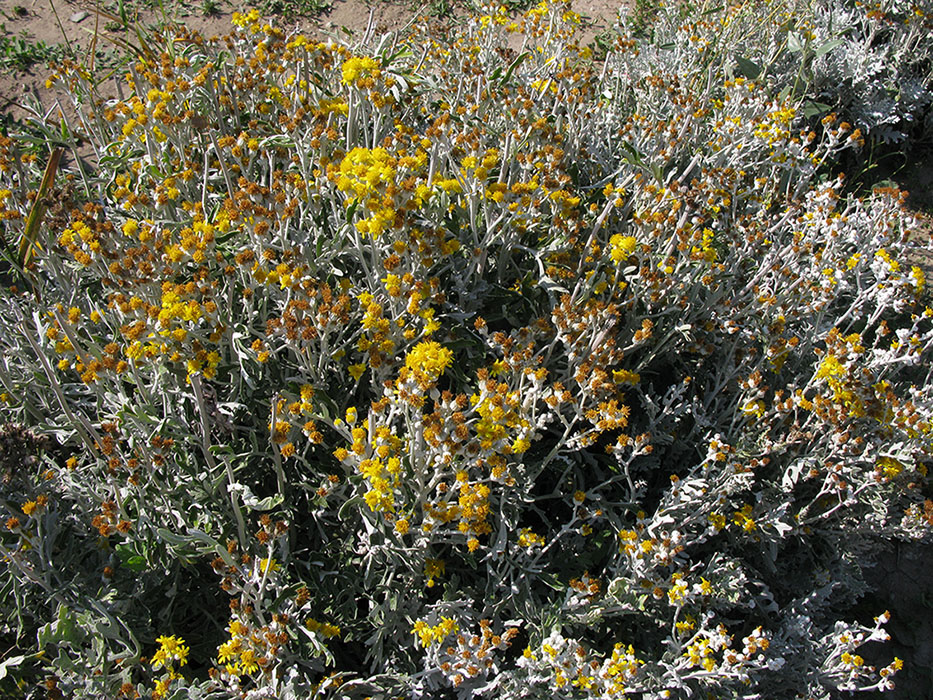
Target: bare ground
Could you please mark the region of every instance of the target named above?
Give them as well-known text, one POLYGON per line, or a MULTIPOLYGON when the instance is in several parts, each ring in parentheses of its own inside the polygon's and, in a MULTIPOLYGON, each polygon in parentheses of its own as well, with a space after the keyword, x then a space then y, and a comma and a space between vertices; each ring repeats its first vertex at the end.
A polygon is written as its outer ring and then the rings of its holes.
MULTIPOLYGON (((119 51, 119 42, 127 36, 125 30, 108 17, 109 13, 97 4, 72 0, 0 0, 0 20, 8 37, 22 37, 32 44, 67 47, 79 59, 89 64, 93 53, 99 54, 92 60, 105 61, 100 52, 119 51)), ((356 33, 365 31, 371 20, 377 31, 399 30, 410 22, 430 20, 437 14, 437 5, 418 5, 402 0, 332 0, 330 9, 313 18, 295 18, 285 22, 310 35, 338 34, 346 30, 356 33)), ((248 3, 218 2, 215 13, 205 15, 202 5, 178 0, 162 9, 145 7, 129 13, 129 18, 147 27, 156 27, 171 22, 183 23, 209 37, 230 31, 232 12, 250 8, 248 3)), ((48 108, 55 99, 43 85, 48 70, 42 60, 26 68, 0 69, 0 114, 7 114, 17 119, 33 113, 35 104, 40 103, 48 108)), ((580 42, 585 45, 613 22, 621 3, 610 0, 572 0, 572 6, 585 20, 580 42)), ((456 5, 452 12, 440 20, 454 27, 459 13, 456 5)))

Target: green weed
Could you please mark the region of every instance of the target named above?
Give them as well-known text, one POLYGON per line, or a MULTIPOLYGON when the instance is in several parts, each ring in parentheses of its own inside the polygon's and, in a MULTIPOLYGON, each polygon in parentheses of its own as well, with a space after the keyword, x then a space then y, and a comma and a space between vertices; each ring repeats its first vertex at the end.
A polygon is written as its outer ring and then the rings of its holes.
POLYGON ((221 10, 220 3, 216 0, 203 0, 201 7, 201 13, 206 17, 213 17, 219 15, 221 10))
POLYGON ((633 8, 630 17, 632 31, 635 36, 644 37, 651 35, 650 29, 658 14, 660 4, 658 0, 635 0, 633 8))
POLYGON ((23 35, 12 36, 6 33, 5 25, 0 24, 0 30, 3 34, 0 38, 0 68, 7 69, 26 69, 37 63, 46 63, 63 58, 67 52, 64 47, 57 45, 49 45, 42 41, 34 41, 23 35))
POLYGON ((259 8, 263 14, 274 14, 287 19, 299 17, 315 17, 325 12, 330 9, 331 3, 327 0, 266 0, 259 8))

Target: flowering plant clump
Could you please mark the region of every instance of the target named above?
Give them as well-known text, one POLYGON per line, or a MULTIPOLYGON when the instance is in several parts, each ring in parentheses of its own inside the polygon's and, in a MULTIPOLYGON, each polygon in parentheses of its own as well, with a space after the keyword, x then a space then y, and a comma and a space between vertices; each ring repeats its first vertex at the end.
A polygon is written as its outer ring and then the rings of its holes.
POLYGON ((871 621, 853 607, 867 591, 862 569, 885 539, 930 540, 933 523, 928 469, 933 459, 933 311, 927 279, 931 249, 896 188, 851 195, 839 163, 914 120, 929 102, 933 12, 927 3, 843 4, 836 1, 741 0, 721 7, 661 6, 646 33, 621 16, 603 57, 576 42, 580 18, 565 5, 544 3, 519 16, 486 7, 449 39, 427 25, 346 45, 286 32, 254 11, 235 15, 232 33, 212 40, 183 28, 152 41, 128 66, 120 98, 104 98, 86 67, 66 62, 50 79, 73 96, 76 118, 63 124, 52 151, 27 133, 0 137, 0 230, 7 245, 0 318, 3 633, 20 655, 5 659, 0 677, 31 697, 278 698, 453 697, 525 698, 834 697, 838 691, 891 688, 902 661, 865 644, 886 640, 884 609, 871 621), (841 81, 843 45, 886 58, 877 70, 841 81), (872 96, 894 80, 912 95, 892 112, 872 96), (81 139, 92 152, 86 160, 61 159, 81 139), (764 53, 739 56, 740 42, 764 53))

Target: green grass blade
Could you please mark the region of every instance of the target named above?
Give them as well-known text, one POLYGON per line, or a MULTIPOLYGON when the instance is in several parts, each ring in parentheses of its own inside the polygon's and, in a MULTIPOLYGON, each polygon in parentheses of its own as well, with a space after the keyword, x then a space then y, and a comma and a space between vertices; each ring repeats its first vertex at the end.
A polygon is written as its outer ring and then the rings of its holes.
POLYGON ((32 257, 32 251, 37 245, 37 237, 46 209, 46 199, 53 185, 63 151, 63 147, 57 147, 52 151, 36 197, 26 223, 20 243, 18 261, 24 269, 32 257))

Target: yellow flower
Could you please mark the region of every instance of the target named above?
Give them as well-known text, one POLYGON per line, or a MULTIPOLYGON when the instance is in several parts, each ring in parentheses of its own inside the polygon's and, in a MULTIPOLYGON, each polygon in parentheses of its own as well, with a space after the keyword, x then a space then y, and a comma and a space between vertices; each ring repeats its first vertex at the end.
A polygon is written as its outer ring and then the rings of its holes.
POLYGON ((366 365, 362 363, 351 365, 347 368, 351 376, 355 381, 359 381, 362 375, 366 369, 366 365))
POLYGON ((450 178, 448 179, 439 179, 435 184, 443 189, 447 193, 459 193, 463 192, 461 183, 456 179, 450 178))
POLYGON ((356 84, 359 79, 371 76, 375 78, 379 76, 379 63, 375 60, 369 57, 360 57, 354 56, 344 62, 342 69, 342 79, 345 84, 356 84))
POLYGON ((542 536, 535 533, 529 528, 523 528, 519 534, 518 545, 524 548, 530 548, 536 546, 543 546, 545 542, 544 538, 542 536))
POLYGON ((310 630, 319 634, 325 638, 329 639, 340 635, 340 627, 329 623, 323 623, 318 621, 313 618, 309 618, 305 620, 305 627, 310 630))
POLYGON ((388 294, 393 297, 400 296, 401 292, 400 278, 396 275, 390 274, 383 278, 382 281, 388 294))
POLYGON ((427 341, 418 344, 406 355, 405 367, 419 382, 428 383, 435 383, 453 361, 453 353, 434 341, 427 341))
POLYGON ((177 662, 179 666, 184 666, 187 662, 187 657, 190 649, 184 645, 184 639, 174 636, 163 636, 158 637, 156 641, 160 644, 160 648, 156 651, 152 658, 152 664, 153 668, 163 667, 171 672, 174 663, 177 662))
POLYGON ((635 385, 640 382, 640 375, 637 373, 622 369, 618 370, 613 370, 612 374, 614 383, 619 384, 628 384, 635 385))
MULTIPOLYGON (((904 470, 904 465, 898 460, 894 458, 885 456, 878 459, 877 462, 877 466, 886 478, 890 479, 899 475, 904 470)), ((23 509, 25 513, 25 505, 23 509)))
POLYGON ((232 639, 218 646, 218 663, 225 664, 235 659, 239 654, 241 646, 241 642, 236 639, 232 639))
POLYGON ((255 653, 252 649, 248 649, 241 652, 240 659, 238 666, 244 673, 249 674, 258 670, 258 665, 255 653))
POLYGON ((234 12, 231 20, 233 24, 241 28, 245 27, 256 22, 260 17, 260 13, 256 8, 252 9, 245 15, 239 12, 234 12))
POLYGON ((626 257, 630 256, 635 250, 637 246, 637 239, 632 236, 624 236, 617 234, 610 237, 610 245, 612 249, 610 255, 615 262, 619 262, 626 257))
POLYGON ((281 569, 280 563, 279 565, 274 558, 261 558, 259 564, 259 568, 262 573, 266 573, 271 570, 272 571, 277 571, 281 569))
POLYGON ((428 579, 426 584, 429 588, 434 586, 436 577, 442 576, 445 572, 445 564, 444 560, 440 559, 427 558, 425 561, 424 570, 424 574, 428 579))
POLYGON ((421 644, 425 648, 436 642, 441 642, 448 636, 458 631, 459 625, 451 618, 443 617, 441 622, 432 627, 423 620, 416 620, 413 626, 412 633, 419 637, 421 644))

